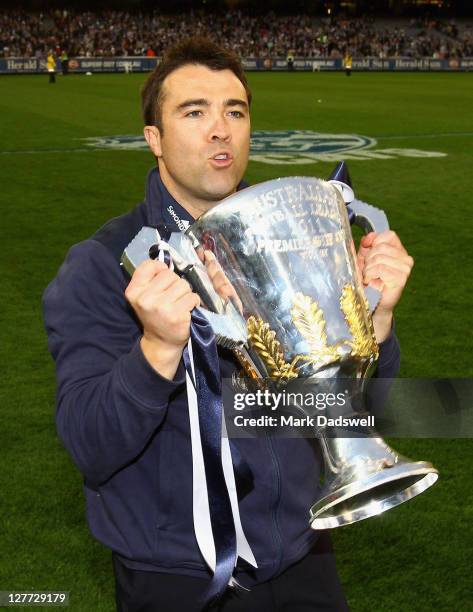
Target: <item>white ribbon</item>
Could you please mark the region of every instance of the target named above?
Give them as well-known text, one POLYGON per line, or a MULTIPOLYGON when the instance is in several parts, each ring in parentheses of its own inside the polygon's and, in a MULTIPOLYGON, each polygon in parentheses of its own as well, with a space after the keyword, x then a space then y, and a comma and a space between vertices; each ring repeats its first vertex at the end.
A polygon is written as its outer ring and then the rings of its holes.
MULTIPOLYGON (((158 257, 157 259, 162 262, 165 263, 165 257, 164 253, 165 251, 169 252, 170 251, 168 243, 161 239, 158 243, 159 252, 158 257)), ((174 272, 174 265, 172 259, 172 257, 169 257, 169 269, 174 272)))
MULTIPOLYGON (((195 534, 199 548, 209 568, 215 573, 216 561, 216 553, 211 524, 207 485, 200 433, 197 395, 193 381, 188 372, 186 372, 186 381, 188 401, 193 465, 193 517, 195 534)), ((221 451, 223 471, 231 505, 236 535, 237 549, 237 556, 246 561, 254 567, 258 567, 257 563, 243 530, 239 510, 238 501, 229 440, 226 434, 225 419, 222 411, 222 447, 221 451)), ((188 343, 188 352, 193 376, 195 381, 195 372, 191 339, 188 343)), ((232 577, 229 582, 231 586, 237 582, 232 577)))

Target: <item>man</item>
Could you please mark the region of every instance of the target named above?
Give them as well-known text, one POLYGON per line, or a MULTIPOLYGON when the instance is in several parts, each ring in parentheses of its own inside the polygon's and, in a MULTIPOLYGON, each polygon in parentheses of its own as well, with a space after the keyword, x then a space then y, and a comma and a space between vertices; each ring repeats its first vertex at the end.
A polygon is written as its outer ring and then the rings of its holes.
POLYGON ((52 51, 51 49, 48 53, 46 63, 47 69, 49 76, 49 83, 55 83, 56 81, 55 75, 56 73, 56 61, 52 51))
MULTIPOLYGON (((185 229, 193 220, 241 187, 249 155, 251 94, 239 60, 231 53, 203 39, 191 39, 171 49, 148 80, 142 92, 145 138, 158 163, 148 176, 145 201, 128 214, 112 220, 88 240, 72 247, 58 275, 45 292, 44 303, 50 350, 57 363, 58 392, 57 419, 58 433, 83 475, 89 523, 93 535, 113 551, 118 611, 196 612, 211 577, 197 544, 192 517, 192 458, 182 355, 190 334, 191 312, 200 302, 187 283, 160 261, 148 260, 138 267, 130 281, 119 266, 120 255, 142 226, 168 225, 176 231, 185 229)), ((248 591, 229 589, 212 611, 347 610, 328 536, 308 528, 308 509, 317 497, 321 465, 320 449, 314 440, 267 438, 261 440, 243 439, 233 442, 251 469, 252 487, 239 490, 239 504, 243 527, 258 564, 257 570, 240 560, 233 575, 248 591)), ((359 254, 359 266, 365 282, 379 287, 384 293, 373 320, 380 349, 378 376, 393 377, 400 361, 397 341, 391 332, 393 312, 413 264, 395 233, 365 236, 359 254)), ((230 351, 219 350, 220 374, 227 378, 237 367, 230 351)))
POLYGON ((346 76, 351 76, 351 74, 353 62, 351 54, 347 51, 346 52, 343 59, 343 64, 345 71, 346 76))
POLYGON ((293 51, 289 51, 286 61, 287 61, 287 67, 288 71, 293 71, 294 69, 294 56, 292 52, 293 51))
POLYGON ((68 54, 66 50, 64 49, 63 49, 60 56, 61 63, 61 67, 63 76, 65 76, 68 74, 69 60, 68 54))

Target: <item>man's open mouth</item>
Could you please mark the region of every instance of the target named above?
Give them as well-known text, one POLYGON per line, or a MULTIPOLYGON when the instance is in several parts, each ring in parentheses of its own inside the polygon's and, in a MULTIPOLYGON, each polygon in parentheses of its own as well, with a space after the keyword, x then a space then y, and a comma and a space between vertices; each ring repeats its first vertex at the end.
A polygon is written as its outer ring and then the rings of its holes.
POLYGON ((231 164, 233 160, 233 159, 232 155, 228 152, 221 152, 216 154, 210 158, 213 163, 219 167, 225 167, 231 164))

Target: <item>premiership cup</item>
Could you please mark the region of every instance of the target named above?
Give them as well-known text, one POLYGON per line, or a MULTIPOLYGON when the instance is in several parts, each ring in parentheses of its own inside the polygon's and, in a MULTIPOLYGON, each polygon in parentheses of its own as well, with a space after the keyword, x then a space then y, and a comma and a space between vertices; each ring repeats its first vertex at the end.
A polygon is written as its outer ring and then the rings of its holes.
MULTIPOLYGON (((293 177, 269 181, 237 192, 204 214, 183 234, 173 233, 168 240, 174 262, 181 271, 193 269, 187 277, 199 293, 219 343, 233 349, 247 377, 279 386, 298 383, 308 390, 350 388, 360 394, 376 366, 378 351, 370 311, 377 303, 375 290, 367 295, 359 277, 349 216, 367 231, 381 231, 388 228, 384 212, 355 200, 347 210, 340 185, 315 178, 293 177), (201 248, 211 250, 239 298, 227 303, 221 300, 212 288, 198 253, 201 248)), ((310 524, 313 529, 333 528, 377 515, 418 495, 437 481, 438 472, 429 462, 409 460, 390 448, 373 429, 365 427, 351 433, 320 427, 313 433, 319 438, 325 461, 325 475, 322 494, 310 510, 310 524)))
MULTIPOLYGON (((325 181, 313 178, 287 178, 266 182, 239 192, 201 216, 188 232, 205 248, 212 251, 241 301, 249 339, 244 347, 234 349, 248 376, 273 380, 281 384, 299 379, 307 389, 330 380, 332 386, 346 378, 364 383, 374 369, 378 353, 368 301, 357 270, 355 249, 347 209, 339 189, 325 181)), ((437 471, 428 462, 412 462, 402 457, 371 431, 343 438, 325 434, 322 427, 318 432, 324 454, 326 471, 323 496, 311 507, 311 526, 316 529, 332 528, 379 514, 421 493, 437 480, 437 471)), ((369 208, 354 217, 367 230, 379 230, 375 221, 382 218, 380 212, 369 208)))

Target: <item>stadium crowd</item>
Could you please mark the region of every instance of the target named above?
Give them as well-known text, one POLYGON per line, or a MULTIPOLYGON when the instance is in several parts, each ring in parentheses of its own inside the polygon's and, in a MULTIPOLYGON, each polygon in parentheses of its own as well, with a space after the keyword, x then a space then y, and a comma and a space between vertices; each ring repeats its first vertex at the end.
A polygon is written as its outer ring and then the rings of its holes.
POLYGON ((50 49, 59 56, 63 50, 71 57, 135 56, 160 56, 166 48, 178 38, 197 34, 206 35, 232 49, 244 57, 285 57, 289 54, 311 58, 324 57, 339 58, 347 51, 355 57, 418 57, 445 58, 473 56, 473 26, 459 27, 452 21, 421 20, 402 23, 375 22, 371 19, 318 19, 303 15, 279 16, 270 13, 264 16, 250 16, 240 12, 223 13, 219 15, 194 12, 172 16, 155 13, 145 14, 111 11, 98 13, 56 10, 42 13, 29 13, 17 11, 3 12, 0 16, 0 57, 33 57, 44 58, 50 49))

